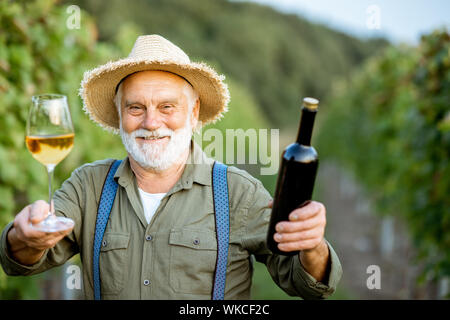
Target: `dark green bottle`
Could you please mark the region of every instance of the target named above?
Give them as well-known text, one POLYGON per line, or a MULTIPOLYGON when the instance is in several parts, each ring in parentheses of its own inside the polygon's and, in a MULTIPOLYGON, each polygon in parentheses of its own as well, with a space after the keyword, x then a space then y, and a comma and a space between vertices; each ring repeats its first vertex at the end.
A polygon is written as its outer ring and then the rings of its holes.
POLYGON ((318 155, 315 149, 311 145, 311 139, 314 122, 318 107, 319 102, 316 98, 303 98, 303 104, 301 110, 301 119, 296 141, 288 146, 283 152, 281 159, 276 188, 270 221, 267 238, 267 244, 269 249, 274 253, 288 256, 297 254, 300 252, 285 252, 278 249, 277 243, 273 237, 276 232, 275 225, 279 222, 284 221, 288 221, 289 214, 295 209, 304 205, 311 199, 318 166, 318 155))

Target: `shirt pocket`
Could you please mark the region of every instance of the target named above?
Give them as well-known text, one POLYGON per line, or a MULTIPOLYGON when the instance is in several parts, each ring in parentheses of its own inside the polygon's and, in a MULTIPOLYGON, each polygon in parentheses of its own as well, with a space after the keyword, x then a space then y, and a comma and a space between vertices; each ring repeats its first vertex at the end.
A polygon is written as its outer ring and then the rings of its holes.
POLYGON ((169 240, 170 248, 170 260, 169 281, 171 286, 174 291, 179 293, 202 294, 211 294, 216 263, 217 251, 217 246, 216 233, 212 231, 186 228, 175 229, 170 232, 169 240))
POLYGON ((130 234, 126 233, 114 233, 105 233, 102 242, 100 252, 100 268, 101 290, 101 294, 118 294, 124 287, 127 265, 128 249, 130 234))

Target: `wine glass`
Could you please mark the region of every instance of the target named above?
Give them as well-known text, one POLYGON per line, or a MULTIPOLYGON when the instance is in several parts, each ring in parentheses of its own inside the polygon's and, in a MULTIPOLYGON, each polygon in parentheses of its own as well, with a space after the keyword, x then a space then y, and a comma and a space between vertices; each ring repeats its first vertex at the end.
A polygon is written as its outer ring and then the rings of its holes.
POLYGON ((74 131, 66 96, 58 94, 41 94, 32 97, 32 104, 27 121, 26 136, 26 146, 36 160, 46 166, 48 175, 49 187, 49 201, 50 209, 46 218, 38 224, 32 224, 32 227, 40 231, 47 232, 55 232, 69 229, 74 226, 74 220, 63 217, 58 217, 54 214, 54 210, 52 200, 52 179, 55 166, 67 156, 73 148, 74 138, 74 131))

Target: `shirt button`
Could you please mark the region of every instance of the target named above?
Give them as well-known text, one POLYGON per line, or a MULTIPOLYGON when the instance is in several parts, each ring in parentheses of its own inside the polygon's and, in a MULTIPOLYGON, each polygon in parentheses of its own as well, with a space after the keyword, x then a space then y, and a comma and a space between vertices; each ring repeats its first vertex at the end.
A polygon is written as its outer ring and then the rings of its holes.
POLYGON ((151 283, 150 282, 148 279, 145 279, 143 282, 144 285, 147 286, 151 283))
POLYGON ((147 235, 145 239, 148 241, 151 241, 152 240, 152 236, 151 235, 147 235))
POLYGON ((102 243, 103 247, 106 247, 107 246, 107 242, 105 239, 102 243))
POLYGON ((200 240, 198 239, 194 239, 193 242, 194 245, 199 245, 200 244, 200 240))

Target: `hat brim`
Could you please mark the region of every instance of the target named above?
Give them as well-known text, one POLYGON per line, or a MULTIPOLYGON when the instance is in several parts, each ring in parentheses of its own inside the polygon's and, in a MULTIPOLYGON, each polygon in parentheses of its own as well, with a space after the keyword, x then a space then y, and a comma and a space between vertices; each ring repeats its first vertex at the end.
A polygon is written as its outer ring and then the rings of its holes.
POLYGON ((155 60, 126 58, 106 64, 89 71, 85 72, 83 80, 81 84, 80 95, 83 101, 83 109, 93 121, 97 122, 103 128, 114 133, 119 133, 119 117, 114 101, 116 87, 123 78, 135 72, 152 70, 167 71, 177 74, 188 80, 199 95, 200 102, 199 121, 204 125, 215 122, 220 119, 227 110, 227 106, 230 99, 228 88, 224 81, 225 77, 216 73, 211 67, 204 63, 191 62, 187 64, 168 60, 155 60))

